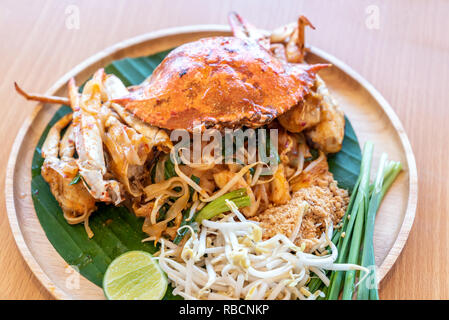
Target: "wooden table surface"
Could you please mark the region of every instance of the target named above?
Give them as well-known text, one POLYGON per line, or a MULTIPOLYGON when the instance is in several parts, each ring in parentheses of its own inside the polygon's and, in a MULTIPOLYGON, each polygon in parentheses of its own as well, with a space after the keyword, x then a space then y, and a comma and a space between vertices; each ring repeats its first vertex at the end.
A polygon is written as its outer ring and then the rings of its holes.
POLYGON ((37 92, 44 92, 67 71, 91 55, 119 41, 147 32, 169 27, 196 24, 226 24, 227 12, 236 10, 259 27, 270 29, 296 19, 299 14, 304 14, 314 23, 316 30, 307 32, 307 42, 326 51, 347 63, 376 87, 392 105, 404 125, 416 156, 419 179, 419 199, 415 223, 404 251, 381 285, 380 295, 382 299, 449 299, 449 293, 449 167, 445 149, 449 135, 449 24, 449 1, 414 0, 376 1, 345 0, 339 1, 273 1, 176 0, 166 1, 60 1, 24 1, 2 0, 0 4, 0 98, 0 133, 2 148, 0 156, 0 177, 1 183, 0 204, 0 299, 51 299, 50 295, 29 270, 14 242, 7 219, 4 194, 5 171, 11 147, 22 122, 31 112, 34 104, 25 102, 13 91, 13 81, 18 81, 24 88, 37 92))

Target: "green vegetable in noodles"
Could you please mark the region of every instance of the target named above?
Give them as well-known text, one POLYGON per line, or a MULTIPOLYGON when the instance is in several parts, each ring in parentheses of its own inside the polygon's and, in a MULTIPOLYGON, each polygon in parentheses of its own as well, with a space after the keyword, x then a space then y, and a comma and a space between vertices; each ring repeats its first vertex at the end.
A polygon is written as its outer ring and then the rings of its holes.
POLYGON ((230 211, 225 201, 226 200, 233 201, 238 208, 249 206, 251 204, 249 196, 247 194, 246 189, 243 188, 236 190, 223 195, 220 197, 214 200, 201 209, 196 216, 195 221, 200 224, 204 219, 208 220, 221 213, 230 211))

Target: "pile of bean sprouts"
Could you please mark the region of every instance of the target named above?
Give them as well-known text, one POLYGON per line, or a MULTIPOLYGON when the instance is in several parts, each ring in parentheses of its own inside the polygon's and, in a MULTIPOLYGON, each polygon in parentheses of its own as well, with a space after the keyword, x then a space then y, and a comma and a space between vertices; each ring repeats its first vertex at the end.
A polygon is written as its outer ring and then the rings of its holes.
POLYGON ((270 299, 305 299, 313 300, 320 296, 324 298, 324 293, 320 291, 312 292, 308 290, 307 284, 311 277, 318 277, 328 286, 329 280, 326 274, 326 270, 359 270, 369 274, 366 268, 352 264, 335 264, 338 254, 337 249, 330 239, 332 235, 332 225, 320 239, 319 249, 324 251, 329 246, 331 254, 319 255, 304 252, 304 248, 297 247, 287 236, 279 234, 267 240, 262 241, 262 228, 254 221, 246 220, 231 201, 226 201, 232 213, 224 216, 214 221, 204 220, 197 235, 189 225, 181 228, 191 228, 191 233, 183 248, 179 259, 177 246, 166 239, 160 238, 161 248, 159 255, 159 264, 166 274, 174 287, 173 293, 181 296, 185 299, 249 299, 253 300, 270 299))

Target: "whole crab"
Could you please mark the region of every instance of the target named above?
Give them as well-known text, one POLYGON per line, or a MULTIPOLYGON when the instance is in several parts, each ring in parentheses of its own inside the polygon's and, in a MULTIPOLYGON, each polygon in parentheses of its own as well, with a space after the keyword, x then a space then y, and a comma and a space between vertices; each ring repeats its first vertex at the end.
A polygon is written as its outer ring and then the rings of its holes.
POLYGON ((125 97, 114 100, 148 124, 169 130, 178 129, 192 130, 195 121, 206 128, 240 127, 238 126, 259 127, 272 121, 302 100, 309 91, 314 82, 316 72, 327 65, 315 65, 311 66, 287 63, 278 59, 253 39, 244 39, 233 37, 215 37, 202 39, 182 45, 171 52, 154 71, 151 77, 125 97))
POLYGON ((186 129, 192 132, 194 125, 203 128, 231 128, 244 126, 256 128, 269 123, 277 118, 284 128, 295 133, 304 131, 311 142, 320 150, 333 153, 340 150, 344 134, 344 116, 330 95, 323 81, 315 74, 320 70, 330 65, 324 64, 309 65, 304 62, 305 51, 304 30, 307 25, 314 28, 307 18, 300 16, 297 24, 290 24, 269 34, 258 30, 235 12, 229 14, 229 21, 235 37, 215 37, 202 39, 182 45, 171 52, 154 71, 151 76, 127 95, 114 100, 146 123, 164 129, 186 129))

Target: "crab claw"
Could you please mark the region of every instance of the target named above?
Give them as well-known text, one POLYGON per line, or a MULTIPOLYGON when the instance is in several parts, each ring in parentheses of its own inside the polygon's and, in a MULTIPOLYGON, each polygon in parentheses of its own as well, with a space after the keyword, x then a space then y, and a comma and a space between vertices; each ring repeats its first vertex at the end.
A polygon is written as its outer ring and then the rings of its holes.
POLYGON ((245 19, 236 12, 230 12, 228 15, 228 21, 235 37, 242 39, 252 39, 258 42, 263 47, 268 50, 270 47, 268 36, 259 30, 251 24, 245 19))

